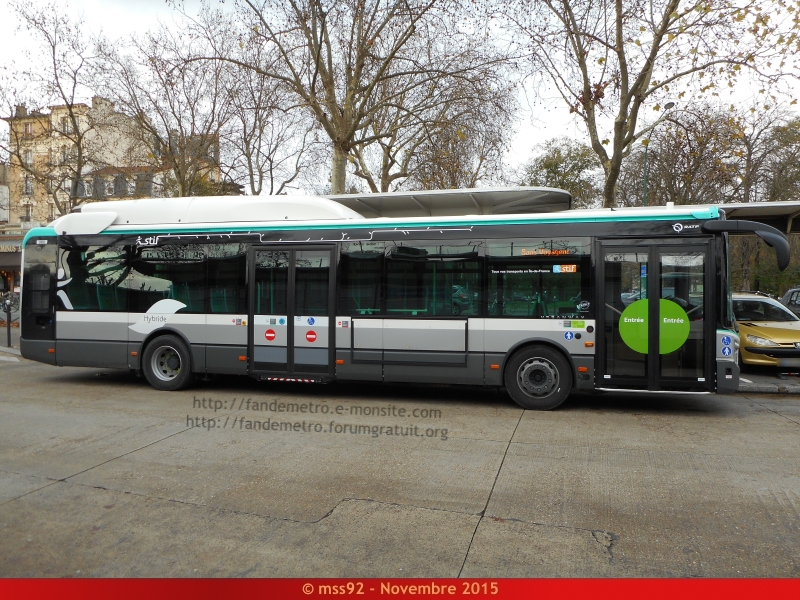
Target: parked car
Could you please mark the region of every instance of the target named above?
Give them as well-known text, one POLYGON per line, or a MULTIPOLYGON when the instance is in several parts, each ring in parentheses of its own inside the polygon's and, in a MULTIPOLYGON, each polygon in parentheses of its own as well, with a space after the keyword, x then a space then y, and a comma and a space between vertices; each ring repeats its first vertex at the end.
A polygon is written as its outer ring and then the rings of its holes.
POLYGON ((452 285, 452 311, 453 315, 458 315, 461 313, 472 309, 474 299, 476 294, 472 294, 463 287, 459 285, 452 285))
POLYGON ((733 310, 739 329, 741 343, 740 348, 740 359, 742 363, 750 365, 781 366, 800 366, 800 318, 776 300, 762 294, 748 292, 733 294, 733 310))
POLYGON ((800 286, 787 291, 780 300, 781 303, 798 316, 800 316, 800 286))

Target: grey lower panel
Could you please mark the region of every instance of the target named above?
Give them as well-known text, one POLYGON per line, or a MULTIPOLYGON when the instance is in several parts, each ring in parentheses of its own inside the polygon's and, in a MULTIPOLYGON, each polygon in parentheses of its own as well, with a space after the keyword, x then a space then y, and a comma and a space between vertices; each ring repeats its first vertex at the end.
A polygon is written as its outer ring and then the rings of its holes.
POLYGON ((573 375, 574 380, 573 385, 575 389, 581 389, 592 390, 595 388, 594 375, 595 371, 594 364, 594 356, 586 355, 580 356, 572 356, 572 360, 575 368, 573 375), (582 373, 577 370, 582 367, 586 367, 587 371, 582 373))
POLYGON ((129 342, 127 346, 127 355, 128 367, 129 369, 138 370, 140 367, 141 354, 142 348, 142 344, 139 342, 129 342), (136 352, 136 355, 131 354, 136 352))
POLYGON ((486 353, 484 356, 485 382, 487 386, 504 386, 503 375, 504 362, 506 359, 506 355, 502 353, 486 353), (500 369, 492 369, 491 365, 499 365, 500 369))
POLYGON ((240 360, 239 356, 247 356, 247 346, 228 346, 206 345, 206 371, 210 373, 247 375, 247 361, 240 360))
POLYGON ((59 337, 73 340, 116 341, 127 341, 128 335, 127 313, 115 313, 109 316, 113 318, 125 318, 125 322, 120 321, 116 322, 99 318, 104 316, 94 312, 83 315, 77 311, 69 315, 69 320, 63 317, 64 312, 58 312, 56 318, 59 337), (85 319, 79 318, 85 315, 85 319))
MULTIPOLYGON (((340 380, 371 381, 377 381, 379 382, 383 380, 383 366, 380 362, 366 363, 352 363, 350 350, 342 350, 336 352, 336 359, 344 361, 343 364, 336 364, 336 378, 340 380)), ((378 350, 379 360, 381 352, 378 350)))
POLYGON ((294 364, 313 365, 322 365, 324 366, 329 364, 329 348, 317 349, 294 347, 294 364))
POLYGON ((388 364, 384 364, 384 381, 389 382, 434 383, 484 385, 483 365, 484 357, 481 352, 467 355, 466 365, 459 366, 449 365, 428 366, 388 364))
POLYGON ((206 345, 192 344, 190 347, 190 351, 192 355, 192 371, 198 373, 202 373, 206 372, 206 345))
POLYGON ((253 358, 255 362, 276 363, 287 363, 287 347, 272 347, 254 346, 254 356, 253 358))
POLYGON ((54 365, 56 364, 56 355, 47 351, 55 346, 55 340, 32 340, 20 339, 20 350, 22 357, 44 363, 54 365))
POLYGON ((60 366, 78 366, 128 369, 127 350, 128 343, 123 341, 66 340, 56 340, 56 363, 60 366))
POLYGON ((357 362, 372 362, 383 363, 383 350, 352 350, 352 361, 357 362))
POLYGON ((418 364, 422 363, 433 364, 440 364, 465 365, 467 354, 462 352, 443 352, 411 351, 384 350, 383 359, 385 363, 409 363, 418 364))
POLYGON ((717 393, 729 393, 736 392, 739 386, 740 372, 738 364, 732 361, 724 360, 716 360, 717 374, 717 393))

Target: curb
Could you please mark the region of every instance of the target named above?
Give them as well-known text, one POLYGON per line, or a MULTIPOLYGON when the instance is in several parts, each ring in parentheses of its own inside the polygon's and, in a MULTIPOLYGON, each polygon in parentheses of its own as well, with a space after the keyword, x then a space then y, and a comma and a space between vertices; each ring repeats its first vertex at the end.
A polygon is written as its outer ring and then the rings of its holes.
POLYGON ((0 348, 0 352, 2 352, 12 354, 19 356, 21 356, 20 350, 15 348, 1 347, 0 348))
POLYGON ((792 384, 785 385, 775 384, 741 384, 741 382, 737 393, 762 393, 785 394, 792 394, 800 396, 800 385, 792 384))

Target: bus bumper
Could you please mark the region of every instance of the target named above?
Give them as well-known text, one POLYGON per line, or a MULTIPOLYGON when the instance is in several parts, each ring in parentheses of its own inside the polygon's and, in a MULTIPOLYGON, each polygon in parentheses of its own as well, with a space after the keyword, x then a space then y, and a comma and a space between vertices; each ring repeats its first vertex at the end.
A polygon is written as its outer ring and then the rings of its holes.
POLYGON ((740 370, 737 363, 729 360, 717 360, 717 393, 728 393, 737 392, 739 385, 740 370))
POLYGON ((23 338, 20 341, 20 353, 24 358, 48 364, 56 365, 55 340, 27 340, 23 338))

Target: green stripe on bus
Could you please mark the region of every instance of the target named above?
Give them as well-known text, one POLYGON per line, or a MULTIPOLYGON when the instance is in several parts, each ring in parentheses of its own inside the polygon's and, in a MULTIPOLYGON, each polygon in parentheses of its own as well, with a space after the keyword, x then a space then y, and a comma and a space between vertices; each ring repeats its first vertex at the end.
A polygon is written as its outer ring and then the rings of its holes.
POLYGON ((280 226, 255 224, 251 226, 194 228, 181 224, 181 229, 161 225, 145 229, 117 229, 101 232, 107 234, 144 234, 173 233, 177 235, 181 233, 215 233, 238 232, 280 231, 362 229, 375 229, 388 230, 417 228, 432 229, 471 226, 487 226, 586 223, 676 221, 692 219, 701 220, 710 220, 717 219, 719 214, 694 212, 690 215, 670 215, 646 217, 546 219, 537 220, 469 221, 437 222, 419 222, 375 223, 370 220, 354 222, 350 221, 341 221, 333 224, 297 225, 286 225, 280 226))
POLYGON ((30 238, 35 237, 57 237, 57 233, 53 228, 45 227, 40 227, 38 228, 34 228, 28 231, 23 240, 22 246, 24 247, 27 243, 30 238))

